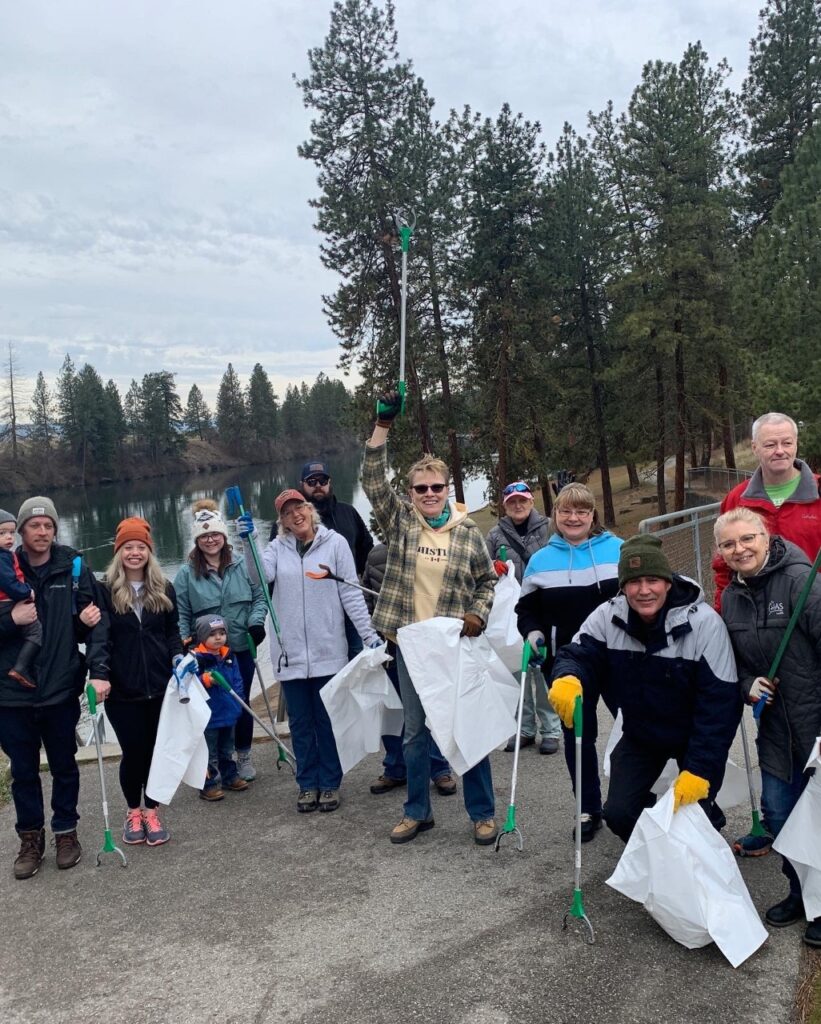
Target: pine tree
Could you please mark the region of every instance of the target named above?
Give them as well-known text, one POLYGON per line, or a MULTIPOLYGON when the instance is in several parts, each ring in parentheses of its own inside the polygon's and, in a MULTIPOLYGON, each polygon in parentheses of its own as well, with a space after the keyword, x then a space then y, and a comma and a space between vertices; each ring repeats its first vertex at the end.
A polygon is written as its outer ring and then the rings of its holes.
POLYGON ((42 461, 48 471, 51 466, 51 460, 55 443, 56 429, 54 400, 46 382, 43 372, 39 370, 30 407, 31 428, 30 439, 33 452, 38 460, 42 461))
POLYGON ((304 433, 305 425, 305 414, 299 388, 289 384, 286 388, 286 392, 280 412, 280 419, 282 426, 282 433, 286 439, 291 440, 300 436, 304 433))
POLYGON ((136 449, 139 450, 143 444, 144 430, 143 403, 142 389, 136 380, 132 379, 123 404, 124 414, 128 433, 136 449))
POLYGON ((109 379, 105 387, 105 410, 106 432, 111 436, 117 456, 121 458, 123 451, 123 444, 128 431, 122 400, 117 386, 113 379, 109 379))
POLYGON ((242 450, 248 441, 249 433, 248 414, 241 384, 233 366, 229 363, 219 386, 216 407, 216 419, 217 431, 220 441, 236 451, 242 450))
POLYGON ((253 368, 247 389, 246 402, 251 435, 256 443, 264 450, 269 461, 272 456, 272 445, 278 434, 278 417, 276 397, 268 375, 259 362, 253 368))
POLYGON ((154 462, 158 462, 162 456, 178 454, 184 443, 181 431, 183 419, 181 402, 174 383, 174 374, 168 371, 158 371, 144 375, 141 387, 140 403, 142 416, 142 426, 149 453, 154 462))
POLYGON ((76 392, 77 373, 73 362, 68 354, 66 354, 57 381, 57 412, 58 422, 62 443, 75 453, 78 440, 78 416, 76 392))
POLYGON ((197 384, 193 384, 189 391, 184 418, 184 423, 189 434, 198 438, 202 442, 211 431, 211 413, 197 384))
POLYGON ((18 421, 18 410, 20 406, 22 381, 13 344, 9 341, 7 357, 4 361, 3 383, 4 387, 3 404, 3 417, 4 423, 1 435, 3 440, 9 440, 11 445, 13 463, 17 464, 19 457, 18 442, 19 438, 18 421))

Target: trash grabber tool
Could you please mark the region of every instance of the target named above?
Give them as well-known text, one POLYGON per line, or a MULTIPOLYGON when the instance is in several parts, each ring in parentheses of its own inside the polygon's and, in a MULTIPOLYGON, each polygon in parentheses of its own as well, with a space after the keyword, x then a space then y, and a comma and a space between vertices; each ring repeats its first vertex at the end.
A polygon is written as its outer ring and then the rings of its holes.
MULTIPOLYGON (((254 537, 250 534, 247 538, 249 546, 268 610, 281 651, 278 669, 281 668, 282 660, 288 667, 288 656, 283 640, 277 616, 273 606, 261 560, 254 537)), ((243 504, 240 489, 238 485, 227 487, 225 494, 229 505, 229 514, 236 509, 241 516, 245 514, 245 508, 243 504)))
POLYGON ((577 696, 574 703, 573 721, 575 741, 576 797, 576 805, 574 839, 574 890, 571 909, 564 915, 562 929, 566 930, 568 926, 568 919, 572 917, 581 920, 586 926, 589 936, 586 940, 589 944, 593 944, 595 940, 593 928, 584 908, 581 887, 581 849, 582 785, 582 737, 583 725, 582 696, 577 696))
POLYGON ((96 692, 89 682, 86 687, 86 693, 93 730, 97 756, 102 798, 102 807, 104 823, 104 842, 96 856, 96 865, 100 867, 102 860, 102 855, 106 853, 116 853, 121 859, 123 867, 127 867, 127 859, 123 851, 114 843, 109 821, 108 805, 105 784, 102 751, 98 728, 99 724, 99 714, 97 710, 97 701, 96 692))
POLYGON ((524 646, 521 671, 519 703, 517 715, 517 725, 510 799, 506 820, 502 829, 497 836, 495 843, 495 852, 499 851, 502 840, 507 834, 516 837, 516 845, 519 852, 523 850, 523 836, 516 823, 516 810, 515 803, 523 712, 526 685, 531 653, 531 647, 529 642, 525 641, 524 646))
POLYGON ((345 579, 332 572, 329 566, 319 562, 319 567, 322 572, 306 571, 305 576, 314 580, 318 580, 329 579, 358 589, 375 597, 380 597, 378 592, 364 586, 358 582, 345 579))
POLYGON ((733 843, 733 850, 739 856, 760 856, 768 853, 773 840, 762 824, 759 803, 755 790, 753 780, 750 750, 743 715, 740 726, 752 817, 752 826, 748 835, 733 843), (752 843, 744 842, 752 837, 752 843))
POLYGON ((403 415, 405 411, 406 386, 405 373, 406 329, 407 289, 407 266, 410 241, 416 222, 415 215, 411 214, 411 221, 407 220, 399 209, 394 215, 394 220, 399 233, 402 254, 401 259, 401 290, 400 313, 400 342, 399 353, 400 357, 398 391, 401 397, 402 406, 401 410, 403 415))
POLYGON ((250 634, 246 634, 250 653, 252 657, 266 707, 271 723, 278 752, 277 765, 278 771, 285 763, 295 772, 295 762, 290 751, 278 737, 276 732, 277 726, 277 718, 271 707, 265 684, 257 658, 257 649, 254 641, 250 634))
POLYGON ((296 761, 294 755, 284 745, 276 734, 251 708, 231 687, 223 675, 217 670, 212 670, 205 673, 210 683, 216 685, 227 693, 242 707, 276 744, 280 752, 284 751, 287 762, 295 773, 296 761))
MULTIPOLYGON (((769 669, 768 677, 771 681, 775 679, 781 662, 797 623, 806 603, 814 581, 821 565, 821 548, 819 548, 809 574, 801 591, 772 663, 769 669)), ((758 721, 767 705, 772 701, 766 701, 759 699, 754 706, 753 711, 754 718, 758 721)))

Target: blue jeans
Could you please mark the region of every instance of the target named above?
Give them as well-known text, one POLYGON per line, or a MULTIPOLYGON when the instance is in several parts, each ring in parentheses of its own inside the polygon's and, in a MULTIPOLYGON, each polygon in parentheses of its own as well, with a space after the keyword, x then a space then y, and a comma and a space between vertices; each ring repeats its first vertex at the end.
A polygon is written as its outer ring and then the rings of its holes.
POLYGON ((237 765, 233 758, 235 746, 235 727, 231 725, 212 729, 207 728, 204 733, 209 752, 208 773, 204 787, 205 791, 221 788, 222 783, 229 784, 237 777, 238 773, 237 765))
POLYGON ((44 826, 45 819, 40 769, 40 745, 44 746, 52 779, 51 806, 52 810, 51 827, 54 832, 67 832, 75 829, 78 821, 79 772, 75 758, 77 749, 75 731, 80 712, 79 701, 73 697, 66 701, 45 707, 0 707, 0 745, 11 762, 12 792, 17 817, 16 828, 18 832, 38 830, 44 826))
MULTIPOLYGON (((397 780, 406 780, 407 772, 403 752, 404 726, 402 732, 399 736, 393 735, 382 735, 382 742, 385 749, 385 756, 383 760, 383 773, 385 777, 397 780)), ((431 736, 429 753, 430 759, 430 774, 432 781, 452 773, 451 766, 441 753, 435 741, 431 736)), ((385 664, 386 671, 397 693, 401 696, 396 663, 396 645, 389 640, 387 650, 394 660, 385 664)))
MULTIPOLYGON (((235 651, 233 652, 244 686, 244 693, 240 695, 245 702, 250 704, 250 694, 255 672, 254 661, 249 651, 235 651)), ((234 727, 235 735, 234 739, 237 751, 249 751, 252 745, 253 729, 254 723, 250 714, 243 709, 234 727)))
MULTIPOLYGON (((762 789, 761 802, 767 827, 774 837, 778 835, 807 784, 812 773, 802 771, 807 758, 798 759, 793 755, 792 780, 787 782, 762 769, 762 789)), ((782 857, 782 872, 789 882, 790 894, 801 897, 801 884, 794 868, 786 858, 782 857)))
MULTIPOLYGON (((561 734, 561 720, 549 703, 547 696, 547 686, 541 669, 530 665, 525 682, 524 699, 522 718, 522 737, 535 737, 537 733, 537 725, 542 738, 559 738, 561 734)), ((518 684, 521 677, 519 672, 513 673, 518 684)))
POLYGON ((297 762, 296 777, 300 790, 335 790, 339 788, 343 774, 330 720, 320 695, 320 690, 333 677, 325 676, 315 678, 281 681, 285 693, 294 754, 297 762))
MULTIPOLYGON (((397 648, 396 660, 402 701, 404 710, 404 734, 403 751, 407 769, 408 797, 404 806, 404 815, 418 822, 431 819, 430 784, 431 773, 430 754, 431 735, 425 724, 425 712, 411 679, 400 650, 397 648)), ((465 806, 472 821, 476 822, 493 818, 495 809, 490 763, 486 756, 463 776, 463 794, 465 806)))

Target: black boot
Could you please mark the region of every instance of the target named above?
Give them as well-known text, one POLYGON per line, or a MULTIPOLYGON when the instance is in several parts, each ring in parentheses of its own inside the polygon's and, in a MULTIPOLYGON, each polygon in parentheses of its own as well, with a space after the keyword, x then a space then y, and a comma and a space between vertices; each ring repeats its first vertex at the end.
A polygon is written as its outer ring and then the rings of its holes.
POLYGON ((15 664, 8 674, 12 678, 27 689, 36 689, 36 684, 33 680, 32 666, 40 651, 40 645, 29 640, 25 640, 21 647, 15 664))
POLYGON ((768 909, 765 914, 765 921, 769 924, 776 927, 785 927, 805 919, 803 902, 800 895, 791 894, 782 901, 768 909))

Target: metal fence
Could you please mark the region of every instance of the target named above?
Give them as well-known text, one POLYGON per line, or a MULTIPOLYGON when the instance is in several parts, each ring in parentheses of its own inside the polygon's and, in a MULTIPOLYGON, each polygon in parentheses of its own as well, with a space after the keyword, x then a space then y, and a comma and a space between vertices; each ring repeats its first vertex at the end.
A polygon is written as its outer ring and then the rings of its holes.
POLYGON ((729 469, 721 467, 697 467, 686 469, 687 482, 686 486, 688 490, 702 490, 717 493, 724 494, 741 482, 748 479, 752 476, 752 472, 748 470, 729 469))
POLYGON ((697 580, 703 588, 708 601, 712 602, 714 588, 711 564, 713 553, 713 524, 719 515, 720 501, 690 509, 648 518, 641 521, 638 528, 639 533, 651 533, 661 538, 664 551, 674 570, 697 580))

